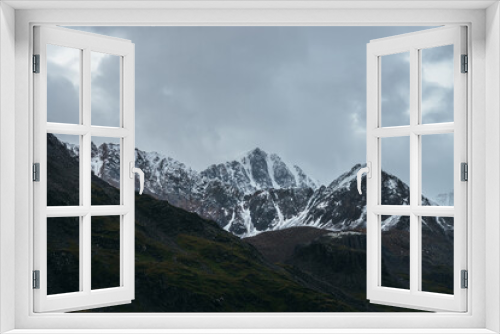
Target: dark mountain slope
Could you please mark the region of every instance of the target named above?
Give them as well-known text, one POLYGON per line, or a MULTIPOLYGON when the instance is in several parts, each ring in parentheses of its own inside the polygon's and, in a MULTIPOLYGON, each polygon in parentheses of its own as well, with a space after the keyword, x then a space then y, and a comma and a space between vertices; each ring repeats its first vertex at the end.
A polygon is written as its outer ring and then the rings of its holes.
POLYGON ((264 232, 254 237, 244 238, 243 240, 256 247, 265 258, 272 263, 284 263, 290 259, 293 255, 297 246, 309 243, 321 236, 329 233, 329 231, 310 227, 296 227, 283 230, 264 232))
MULTIPOLYGON (((366 236, 363 231, 334 232, 306 227, 299 227, 279 231, 265 232, 254 237, 242 239, 252 244, 264 254, 270 261, 278 260, 276 264, 281 266, 303 284, 321 292, 337 294, 342 293, 345 300, 359 311, 371 312, 384 311, 408 311, 404 309, 386 307, 370 303, 366 298, 366 236), (288 239, 286 250, 281 256, 275 256, 281 248, 280 240, 288 239)), ((387 279, 387 268, 384 268, 383 277, 387 279)))
MULTIPOLYGON (((389 310, 366 302, 366 231, 362 229, 354 231, 334 232, 306 227, 299 227, 284 230, 267 232, 243 240, 255 246, 269 261, 281 266, 307 286, 326 293, 336 293, 340 290, 346 295, 346 299, 351 298, 350 305, 356 305, 357 310, 372 311, 389 310)), ((422 264, 423 276, 423 290, 432 292, 453 293, 453 242, 446 233, 424 228, 423 233, 423 260, 422 264)), ((409 269, 409 235, 403 218, 396 228, 382 232, 382 282, 383 286, 409 289, 408 277, 409 269)), ((429 226, 435 218, 425 218, 424 225, 429 221, 429 226)))
POLYGON ((298 284, 285 271, 266 262, 255 248, 243 242, 238 238, 220 229, 216 223, 202 219, 196 215, 179 209, 147 196, 143 197, 137 196, 136 233, 136 300, 129 306, 116 307, 108 310, 133 311, 192 312, 223 311, 228 312, 267 311, 307 311, 313 309, 320 311, 336 310, 345 311, 351 308, 325 294, 317 293, 298 284), (151 291, 157 291, 152 296, 151 291))

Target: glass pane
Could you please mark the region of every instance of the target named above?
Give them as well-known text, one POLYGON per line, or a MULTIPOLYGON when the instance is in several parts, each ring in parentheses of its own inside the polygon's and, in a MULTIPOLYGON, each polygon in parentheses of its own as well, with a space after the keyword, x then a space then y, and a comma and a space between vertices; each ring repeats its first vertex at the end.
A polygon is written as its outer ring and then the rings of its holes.
POLYGON ((397 54, 381 56, 381 121, 383 127, 410 125, 410 111, 409 107, 410 91, 410 57, 409 52, 405 52, 397 54))
POLYGON ((91 160, 92 179, 91 202, 92 205, 120 205, 120 138, 92 137, 91 160))
POLYGON ((77 49, 52 45, 47 45, 47 122, 79 124, 80 120, 80 88, 81 50, 77 49))
POLYGON ((75 292, 80 291, 79 270, 79 250, 80 244, 79 240, 80 222, 80 217, 64 217, 60 218, 47 218, 47 295, 75 292))
POLYGON ((382 255, 381 264, 382 262, 381 285, 385 287, 389 287, 405 289, 409 289, 410 275, 410 221, 409 216, 381 216, 381 233, 382 255))
POLYGON ((391 137, 381 139, 381 199, 382 205, 409 205, 410 201, 409 184, 410 160, 410 148, 409 137, 391 137))
POLYGON ((454 147, 454 136, 451 132, 450 134, 427 135, 421 137, 421 143, 422 147, 421 151, 422 163, 422 205, 441 205, 454 206, 454 155, 453 151, 454 147))
POLYGON ((444 46, 421 50, 422 81, 421 86, 422 91, 421 95, 422 101, 421 107, 422 119, 422 123, 430 123, 453 122, 454 118, 454 73, 453 58, 454 54, 453 45, 444 46))
POLYGON ((95 52, 91 52, 91 125, 119 127, 120 123, 120 57, 118 56, 95 52))
POLYGON ((453 294, 454 272, 454 219, 450 217, 422 217, 422 291, 451 294, 453 294))
POLYGON ((106 216, 100 217, 96 216, 91 218, 91 289, 98 289, 116 287, 120 287, 120 216, 106 216))
POLYGON ((80 187, 79 180, 79 175, 80 171, 79 164, 79 151, 80 137, 76 135, 64 135, 47 133, 47 206, 76 206, 80 205, 80 196, 79 191, 80 187))

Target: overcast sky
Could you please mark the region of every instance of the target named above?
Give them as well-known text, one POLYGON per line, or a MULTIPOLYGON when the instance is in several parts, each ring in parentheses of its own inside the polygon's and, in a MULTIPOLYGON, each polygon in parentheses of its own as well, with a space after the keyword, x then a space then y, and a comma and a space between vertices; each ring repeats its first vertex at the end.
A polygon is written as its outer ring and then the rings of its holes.
MULTIPOLYGON (((366 156, 366 45, 370 40, 425 29, 425 27, 83 27, 78 29, 132 40, 136 47, 136 148, 147 151, 157 151, 174 158, 199 171, 211 164, 231 160, 256 147, 279 155, 287 162, 298 165, 311 176, 326 184, 357 163, 365 163, 366 156)), ((423 100, 424 122, 452 121, 453 95, 452 87, 453 73, 447 61, 453 53, 451 46, 434 49, 423 54, 423 100)), ((408 124, 409 60, 408 55, 385 56, 382 62, 382 121, 384 126, 408 124)), ((119 65, 114 56, 94 55, 92 65, 92 117, 96 125, 113 125, 117 122, 119 65)), ((452 190, 454 182, 442 166, 452 163, 452 141, 429 139, 424 142, 431 148, 423 154, 424 193, 435 195, 452 190)), ((78 60, 70 62, 68 54, 65 61, 59 55, 52 64, 54 91, 58 94, 49 94, 49 121, 68 117, 72 100, 77 102, 78 83, 71 72, 57 67, 77 68, 78 60)), ((390 152, 383 167, 408 182, 408 152, 402 139, 382 153, 390 152)))

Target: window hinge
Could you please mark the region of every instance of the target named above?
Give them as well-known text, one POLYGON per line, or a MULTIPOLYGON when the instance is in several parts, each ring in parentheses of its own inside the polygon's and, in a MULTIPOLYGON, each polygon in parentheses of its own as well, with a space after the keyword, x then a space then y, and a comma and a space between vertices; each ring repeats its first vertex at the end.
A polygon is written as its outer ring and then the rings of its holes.
POLYGON ((464 54, 462 54, 461 57, 461 73, 468 73, 468 56, 464 54))
POLYGON ((40 55, 36 54, 34 54, 33 57, 33 69, 32 67, 33 73, 39 73, 40 71, 40 55))
POLYGON ((33 289, 40 289, 40 271, 38 270, 34 270, 33 273, 33 278, 32 276, 33 282, 33 286, 32 284, 33 289))
POLYGON ((33 181, 38 182, 40 181, 40 164, 38 163, 34 163, 33 166, 33 171, 32 169, 33 177, 33 181))
POLYGON ((463 289, 467 289, 468 287, 468 271, 466 270, 461 270, 461 288, 463 289))
POLYGON ((461 163, 461 181, 468 181, 468 164, 466 163, 461 163))

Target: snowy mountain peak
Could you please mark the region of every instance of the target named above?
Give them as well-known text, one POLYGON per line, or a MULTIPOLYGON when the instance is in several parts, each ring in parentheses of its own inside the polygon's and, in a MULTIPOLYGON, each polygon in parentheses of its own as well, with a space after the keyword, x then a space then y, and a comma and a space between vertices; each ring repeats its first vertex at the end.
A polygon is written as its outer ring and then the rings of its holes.
POLYGON ((91 146, 91 169, 94 174, 99 177, 105 180, 111 184, 116 187, 120 187, 120 147, 118 144, 104 143, 98 146, 96 146, 92 141, 91 146))
POLYGON ((247 152, 246 156, 249 157, 256 156, 267 157, 268 154, 265 151, 258 147, 255 148, 247 152))
POLYGON ((350 188, 350 183, 357 177, 357 173, 360 169, 364 167, 364 165, 358 163, 353 166, 350 170, 344 173, 334 180, 328 187, 328 188, 332 189, 336 189, 344 187, 350 188))
POLYGON ((75 144, 71 144, 66 142, 61 142, 66 148, 71 156, 74 157, 79 157, 79 145, 75 144))
POLYGON ((245 194, 251 194, 258 190, 269 189, 302 188, 307 187, 317 189, 317 183, 305 173, 302 169, 297 166, 290 166, 283 161, 279 155, 275 154, 269 154, 258 147, 246 153, 238 159, 221 164, 212 165, 200 173, 207 181, 219 180, 241 190, 245 194))

